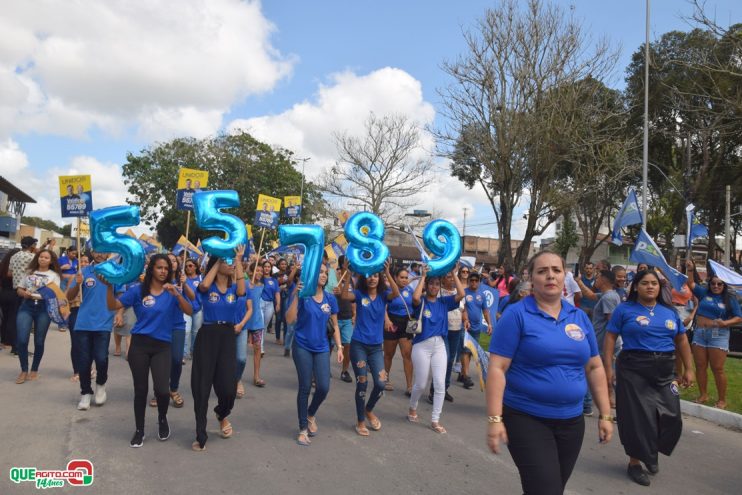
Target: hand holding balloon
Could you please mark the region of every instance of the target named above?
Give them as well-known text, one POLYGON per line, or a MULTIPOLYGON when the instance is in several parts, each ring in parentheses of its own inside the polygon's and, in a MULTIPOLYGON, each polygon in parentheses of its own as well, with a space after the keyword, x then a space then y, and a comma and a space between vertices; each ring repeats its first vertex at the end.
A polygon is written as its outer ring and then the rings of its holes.
POLYGON ((213 255, 223 259, 231 265, 237 246, 247 244, 247 232, 243 221, 235 216, 221 212, 220 208, 239 207, 239 196, 237 192, 232 190, 218 190, 216 191, 199 191, 193 194, 193 204, 196 221, 199 227, 206 230, 217 230, 227 233, 226 240, 217 236, 210 237, 202 241, 203 249, 213 255))
POLYGON ((145 260, 145 252, 138 240, 126 235, 115 232, 118 227, 135 226, 140 223, 139 207, 132 205, 105 208, 91 212, 90 219, 91 245, 96 252, 115 253, 120 254, 120 262, 110 260, 95 266, 95 273, 109 282, 115 284, 126 284, 136 279, 143 271, 145 260))
POLYGON ((389 256, 389 249, 383 242, 385 231, 383 221, 377 216, 368 212, 357 212, 346 222, 344 230, 348 245, 346 252, 346 257, 353 271, 366 276, 381 272, 384 267, 384 263, 389 256))
POLYGON ((426 274, 429 276, 443 276, 452 270, 461 255, 462 247, 461 238, 458 231, 454 225, 444 220, 438 219, 429 223, 424 230, 423 235, 423 240, 425 247, 433 253, 436 257, 428 261, 430 271, 426 274))

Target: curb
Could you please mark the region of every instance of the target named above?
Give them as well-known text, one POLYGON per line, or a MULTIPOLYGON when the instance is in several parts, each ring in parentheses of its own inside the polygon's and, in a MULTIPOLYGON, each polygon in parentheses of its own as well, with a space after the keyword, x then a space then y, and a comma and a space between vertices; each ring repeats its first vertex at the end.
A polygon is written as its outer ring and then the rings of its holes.
POLYGON ((742 415, 732 412, 691 402, 685 400, 681 400, 681 412, 685 414, 711 422, 719 425, 725 427, 738 430, 742 430, 742 415))

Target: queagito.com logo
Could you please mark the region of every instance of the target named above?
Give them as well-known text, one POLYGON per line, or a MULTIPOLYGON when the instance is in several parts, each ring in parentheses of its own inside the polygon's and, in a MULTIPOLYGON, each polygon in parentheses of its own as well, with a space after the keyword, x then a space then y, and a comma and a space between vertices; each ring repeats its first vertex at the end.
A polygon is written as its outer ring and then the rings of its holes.
POLYGON ((66 483, 71 486, 79 487, 92 485, 94 480, 94 474, 92 461, 87 460, 77 459, 69 461, 65 469, 56 470, 42 469, 35 467, 12 467, 9 472, 10 480, 17 484, 28 482, 34 482, 36 489, 57 488, 64 487, 66 483))

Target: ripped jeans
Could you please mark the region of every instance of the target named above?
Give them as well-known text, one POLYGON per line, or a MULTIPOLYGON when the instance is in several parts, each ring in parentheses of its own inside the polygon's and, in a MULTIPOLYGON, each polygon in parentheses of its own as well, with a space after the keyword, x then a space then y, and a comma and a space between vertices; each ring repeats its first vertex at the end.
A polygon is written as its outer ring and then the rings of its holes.
POLYGON ((355 398, 357 418, 358 422, 365 421, 365 412, 371 412, 376 404, 383 394, 386 377, 386 373, 384 369, 383 352, 383 344, 371 345, 364 344, 356 341, 351 341, 349 355, 356 379, 356 387, 355 398), (369 369, 374 382, 374 386, 368 401, 366 401, 367 383, 369 369))

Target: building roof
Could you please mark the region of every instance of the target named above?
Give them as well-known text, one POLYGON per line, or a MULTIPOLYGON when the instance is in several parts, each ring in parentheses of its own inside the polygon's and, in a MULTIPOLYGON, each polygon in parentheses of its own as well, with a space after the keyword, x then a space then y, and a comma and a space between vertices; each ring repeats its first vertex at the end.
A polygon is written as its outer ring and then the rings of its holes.
POLYGON ((19 189, 5 178, 0 175, 0 190, 7 195, 9 201, 17 201, 25 203, 36 203, 36 200, 35 200, 27 194, 19 189))

